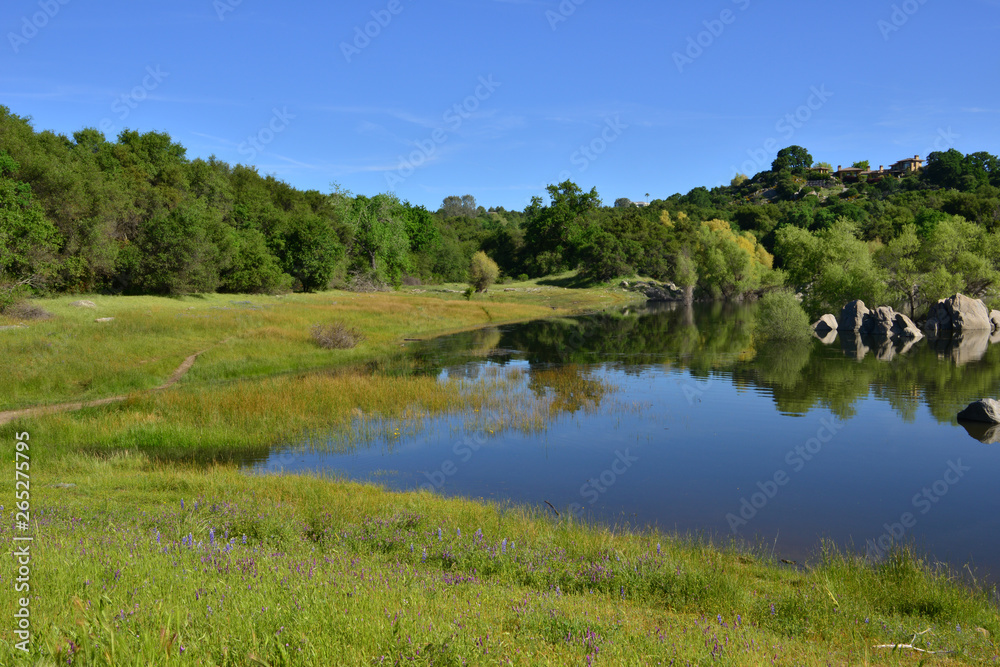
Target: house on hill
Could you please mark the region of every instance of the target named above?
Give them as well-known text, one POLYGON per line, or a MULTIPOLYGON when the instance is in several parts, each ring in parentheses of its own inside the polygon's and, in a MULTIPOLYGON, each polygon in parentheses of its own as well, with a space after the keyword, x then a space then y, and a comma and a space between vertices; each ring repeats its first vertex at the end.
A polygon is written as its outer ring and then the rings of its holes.
POLYGON ((909 174, 919 172, 923 167, 924 161, 916 154, 914 157, 898 161, 886 169, 881 164, 877 170, 865 170, 853 167, 844 168, 840 165, 834 175, 843 182, 856 182, 864 175, 869 182, 877 181, 887 176, 901 178, 909 174))

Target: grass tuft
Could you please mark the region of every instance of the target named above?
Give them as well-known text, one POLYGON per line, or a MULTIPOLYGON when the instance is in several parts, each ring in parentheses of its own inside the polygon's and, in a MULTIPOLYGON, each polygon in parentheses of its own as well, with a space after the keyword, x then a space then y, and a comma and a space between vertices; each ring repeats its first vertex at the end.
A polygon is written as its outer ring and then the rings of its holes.
POLYGON ((313 340, 321 347, 325 349, 352 349, 366 338, 359 330, 347 326, 341 322, 336 322, 331 324, 318 324, 313 326, 311 332, 313 340))
POLYGON ((27 301, 19 301, 0 309, 0 314, 10 319, 26 321, 37 320, 47 320, 52 318, 53 314, 38 306, 27 301))

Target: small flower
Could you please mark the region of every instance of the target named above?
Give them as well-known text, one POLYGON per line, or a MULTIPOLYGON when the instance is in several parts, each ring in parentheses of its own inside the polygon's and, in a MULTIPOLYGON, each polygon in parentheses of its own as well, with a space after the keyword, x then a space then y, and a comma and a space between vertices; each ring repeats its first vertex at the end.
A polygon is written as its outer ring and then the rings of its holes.
POLYGON ((657 543, 657 555, 660 556, 661 554, 661 544, 659 543, 657 543))
POLYGON ((180 502, 181 507, 182 511, 184 508, 184 501, 182 498, 180 502))
POLYGON ((440 541, 443 539, 442 534, 442 529, 439 527, 437 532, 439 540, 440 541))
POLYGON ((501 552, 502 554, 506 554, 507 548, 507 540, 508 539, 504 538, 501 543, 501 552))
POLYGON ((457 528, 457 535, 460 539, 461 535, 461 529, 459 528, 457 528))
POLYGON ((424 548, 422 554, 421 562, 426 562, 427 556, 427 552, 426 548, 424 548))
POLYGON ((215 535, 214 528, 211 528, 209 534, 210 545, 214 545, 215 539, 215 535))

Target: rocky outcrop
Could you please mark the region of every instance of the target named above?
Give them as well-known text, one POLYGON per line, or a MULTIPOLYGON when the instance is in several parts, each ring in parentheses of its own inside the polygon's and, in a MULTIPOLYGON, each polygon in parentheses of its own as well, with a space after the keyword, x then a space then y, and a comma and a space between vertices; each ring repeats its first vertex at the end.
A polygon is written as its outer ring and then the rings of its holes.
POLYGON ((958 419, 962 420, 986 423, 991 424, 1000 424, 1000 402, 995 399, 986 398, 974 402, 965 409, 958 413, 958 419))
POLYGON ((1000 331, 1000 311, 996 310, 992 310, 990 313, 990 321, 994 332, 995 331, 1000 331))
POLYGON ((908 317, 901 313, 896 313, 893 327, 894 335, 900 338, 912 340, 917 340, 923 337, 923 334, 913 321, 908 317))
POLYGON ((990 312, 980 300, 967 297, 961 294, 957 294, 953 296, 939 301, 930 308, 927 321, 924 325, 924 329, 934 334, 944 331, 984 330, 992 331, 994 327, 991 321, 990 312))
POLYGON ((671 283, 660 284, 651 282, 641 282, 630 283, 627 281, 623 281, 621 287, 628 290, 639 292, 645 295, 648 300, 653 301, 682 301, 684 297, 684 291, 671 283))
POLYGON ((890 307, 886 306, 881 306, 870 311, 863 316, 861 325, 858 331, 862 334, 888 337, 892 335, 896 312, 890 307))
POLYGON ((864 314, 859 331, 860 334, 877 338, 879 337, 909 339, 919 339, 924 336, 917 326, 904 314, 895 312, 890 306, 880 306, 864 314))
POLYGON ((831 314, 825 314, 816 322, 812 324, 812 331, 819 337, 823 337, 830 332, 838 330, 838 322, 835 316, 831 314))
POLYGON ((839 320, 838 331, 845 332, 860 332, 865 317, 870 312, 862 300, 854 300, 845 305, 841 312, 839 320))

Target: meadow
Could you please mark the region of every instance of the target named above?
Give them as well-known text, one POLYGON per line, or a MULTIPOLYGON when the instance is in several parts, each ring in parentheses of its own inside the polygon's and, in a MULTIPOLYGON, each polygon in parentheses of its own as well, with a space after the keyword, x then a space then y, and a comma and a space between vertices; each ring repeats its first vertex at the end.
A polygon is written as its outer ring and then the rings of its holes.
MULTIPOLYGON (((399 293, 184 298, 178 299, 91 297, 97 309, 79 309, 66 297, 38 303, 55 317, 0 333, 5 366, 2 410, 123 395, 125 400, 102 406, 41 416, 15 416, 0 428, 5 462, 0 535, 14 549, 14 452, 18 434, 30 433, 31 652, 15 650, 16 560, 6 557, 0 571, 0 654, 3 664, 145 665, 648 664, 680 665, 977 664, 996 662, 1000 621, 991 590, 956 572, 931 567, 915 552, 899 549, 875 564, 827 546, 808 563, 781 563, 766 545, 713 544, 698 537, 580 523, 564 513, 418 492, 400 493, 329 477, 245 474, 232 460, 317 433, 350 441, 369 432, 391 436, 385 424, 418 425, 425 414, 514 414, 500 427, 536 429, 562 407, 559 401, 516 391, 517 375, 447 381, 398 370, 409 338, 629 303, 635 295, 612 289, 571 290, 521 283, 468 301, 452 288, 415 288, 399 293), (358 329, 366 339, 351 350, 322 350, 309 336, 312 325, 336 320, 358 329), (172 387, 157 391, 186 357, 201 352, 191 369, 172 387)), ((571 395, 605 390, 579 384, 575 373, 548 379, 571 395)))

